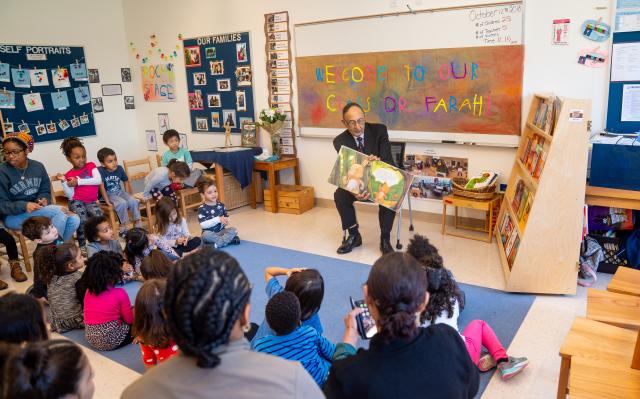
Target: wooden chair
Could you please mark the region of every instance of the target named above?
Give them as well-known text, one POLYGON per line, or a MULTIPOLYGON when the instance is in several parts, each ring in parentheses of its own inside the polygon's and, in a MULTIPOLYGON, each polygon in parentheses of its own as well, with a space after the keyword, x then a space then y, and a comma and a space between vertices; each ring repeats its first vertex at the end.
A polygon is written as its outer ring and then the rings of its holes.
POLYGON ((640 330, 640 297, 601 290, 593 289, 589 289, 587 295, 587 318, 590 319, 633 330, 640 330))
POLYGON ((27 272, 31 272, 32 268, 31 264, 30 257, 31 252, 28 247, 26 238, 22 235, 21 231, 17 230, 13 230, 5 227, 8 232, 17 240, 20 248, 20 252, 27 272))
MULTIPOLYGON (((130 183, 137 180, 144 180, 147 175, 149 174, 152 169, 150 158, 144 158, 142 159, 127 161, 128 160, 123 161, 123 165, 125 172, 129 179, 130 183), (142 169, 136 171, 135 169, 142 169)), ((141 221, 146 221, 148 227, 148 231, 152 232, 154 228, 153 217, 153 209, 155 206, 155 202, 151 199, 145 200, 141 191, 136 193, 130 192, 132 196, 140 201, 140 206, 145 215, 144 217, 141 217, 141 221)))
MULTIPOLYGON (((574 321, 560 349, 561 363, 557 394, 557 399, 564 399, 568 390, 570 374, 574 373, 573 364, 575 358, 585 358, 595 362, 599 362, 607 364, 615 363, 630 364, 632 359, 632 355, 637 342, 639 334, 633 331, 593 320, 577 317, 574 321)), ((574 398, 574 392, 570 391, 570 396, 574 398)))
MULTIPOLYGON (((178 197, 178 201, 181 213, 183 217, 188 218, 187 211, 190 209, 198 207, 205 202, 202 197, 197 188, 186 188, 181 190, 176 193, 178 197)), ((156 154, 156 161, 159 168, 161 166, 162 158, 159 154, 156 154)))
POLYGON ((618 267, 607 288, 608 291, 636 296, 640 296, 640 270, 633 269, 628 267, 618 267))
POLYGON ((623 365, 607 363, 586 358, 577 357, 573 361, 571 373, 569 379, 570 399, 617 399, 640 398, 640 370, 623 365))

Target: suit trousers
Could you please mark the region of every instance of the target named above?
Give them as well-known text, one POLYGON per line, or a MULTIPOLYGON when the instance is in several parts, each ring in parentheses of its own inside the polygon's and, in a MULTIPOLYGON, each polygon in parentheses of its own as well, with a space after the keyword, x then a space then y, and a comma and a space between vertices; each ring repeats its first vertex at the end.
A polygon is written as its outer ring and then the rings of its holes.
MULTIPOLYGON (((348 191, 338 187, 334 193, 334 199, 338 212, 340 216, 343 230, 346 230, 353 226, 357 225, 356 214, 354 204, 357 200, 353 194, 348 191)), ((381 233, 381 238, 389 239, 391 230, 393 226, 395 216, 395 212, 383 206, 379 206, 379 222, 381 233)))

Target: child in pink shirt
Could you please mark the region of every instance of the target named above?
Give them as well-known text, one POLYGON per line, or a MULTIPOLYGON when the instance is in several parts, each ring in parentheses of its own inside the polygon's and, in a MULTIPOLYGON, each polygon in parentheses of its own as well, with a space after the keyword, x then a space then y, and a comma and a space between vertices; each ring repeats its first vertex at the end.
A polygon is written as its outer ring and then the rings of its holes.
POLYGON ((100 173, 96 166, 92 161, 87 163, 86 150, 81 140, 75 137, 68 137, 63 140, 61 148, 67 160, 72 164, 73 168, 63 175, 59 173, 56 178, 62 181, 63 190, 69 199, 69 209, 80 217, 80 225, 77 231, 78 244, 81 248, 85 246, 86 242, 84 232, 84 224, 89 217, 98 216, 104 216, 98 202, 98 192, 102 182, 100 173))
POLYGON ((120 254, 107 251, 102 251, 93 255, 88 261, 87 267, 82 278, 87 288, 84 300, 85 335, 88 342, 98 350, 113 350, 124 346, 132 342, 131 328, 134 318, 131 303, 125 289, 115 287, 123 278, 122 268, 124 260, 120 254))

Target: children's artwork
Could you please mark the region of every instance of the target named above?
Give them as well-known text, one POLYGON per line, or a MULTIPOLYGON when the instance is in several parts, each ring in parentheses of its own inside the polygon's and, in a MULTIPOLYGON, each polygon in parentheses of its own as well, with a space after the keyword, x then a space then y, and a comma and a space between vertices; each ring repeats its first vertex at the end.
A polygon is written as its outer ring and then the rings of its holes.
POLYGON ((169 117, 167 113, 160 113, 158 114, 159 132, 163 133, 170 129, 169 117))
POLYGON ((89 83, 100 83, 99 69, 88 69, 88 77, 89 83))
POLYGON ((224 63, 223 59, 218 61, 210 61, 209 63, 210 71, 210 75, 214 76, 215 75, 223 75, 224 73, 224 63))
POLYGON ((86 81, 88 80, 88 76, 86 67, 85 63, 74 63, 70 65, 70 70, 71 76, 74 80, 79 81, 86 81))
POLYGON ((30 75, 28 70, 12 68, 11 71, 14 87, 19 88, 30 88, 30 75))
POLYGON ((102 97, 96 97, 91 100, 92 102, 93 112, 96 113, 103 112, 104 110, 103 100, 102 97))
POLYGON ((224 109, 223 112, 223 126, 229 126, 233 128, 237 127, 236 118, 236 110, 224 109))
POLYGON ((80 123, 79 118, 75 117, 73 118, 72 118, 70 122, 71 122, 71 126, 74 128, 76 128, 80 126, 80 123))
POLYGON ((246 43, 236 43, 236 48, 237 62, 247 62, 248 59, 247 54, 247 47, 246 43))
POLYGON ((31 86, 48 86, 49 84, 48 76, 46 70, 47 69, 31 69, 33 70, 29 70, 30 76, 31 86))
POLYGON ((58 92, 53 92, 52 91, 51 96, 53 107, 54 109, 59 110, 63 110, 67 109, 70 105, 67 93, 66 91, 56 91, 58 92))
POLYGON ((149 151, 158 151, 157 144, 156 134, 155 130, 145 130, 146 142, 148 152, 149 151))
POLYGON ((11 81, 10 70, 10 64, 6 63, 1 63, 0 61, 0 82, 9 82, 11 81))
POLYGON ((217 90, 222 92, 223 91, 231 91, 231 84, 230 79, 217 79, 217 90))
POLYGON ((121 68, 121 81, 124 82, 131 82, 131 72, 130 68, 121 68))
POLYGON ((62 131, 64 131, 68 129, 70 125, 69 124, 65 119, 58 121, 58 125, 62 131))
POLYGON ((589 19, 584 21, 581 27, 581 31, 583 36, 588 39, 593 41, 600 42, 606 41, 609 37, 611 33, 611 29, 609 24, 603 23, 601 19, 597 20, 589 19))
POLYGON ((88 104, 91 100, 91 98, 88 86, 80 86, 75 88, 74 89, 74 93, 76 102, 80 105, 88 104))
POLYGON ((18 126, 18 131, 21 132, 26 133, 30 133, 30 129, 27 123, 23 123, 19 125, 18 126))
POLYGON ((241 111, 246 111, 247 107, 246 103, 246 99, 245 92, 243 91, 236 91, 236 110, 241 111))
POLYGON ((190 110, 203 110, 204 108, 202 94, 200 90, 196 90, 192 93, 188 93, 189 102, 189 106, 190 110))
POLYGON ((421 199, 441 199, 452 192, 452 186, 451 179, 447 178, 437 177, 419 175, 415 175, 409 193, 412 198, 421 199))
POLYGON ((595 68, 599 68, 603 67, 607 64, 608 54, 607 50, 599 47, 593 49, 582 49, 578 54, 578 63, 585 66, 595 68))
POLYGON ((39 111, 44 109, 40 93, 29 93, 23 95, 23 99, 25 106, 27 112, 39 111))
POLYGON ((570 23, 570 19, 555 19, 552 23, 552 44, 557 45, 568 45, 568 39, 570 23))
POLYGON ((219 112, 211 112, 211 127, 220 127, 220 116, 219 112))
POLYGON ((180 140, 179 147, 185 150, 188 150, 187 135, 182 133, 179 133, 180 140))
POLYGON ((220 94, 212 94, 207 96, 208 98, 208 102, 207 100, 208 107, 212 108, 221 107, 221 101, 220 94))
POLYGON ((167 102, 176 100, 175 91, 175 77, 174 64, 168 62, 167 64, 145 65, 141 67, 142 87, 145 101, 152 102, 167 102))
POLYGON ((38 136, 43 135, 47 133, 46 126, 43 124, 40 124, 36 125, 36 132, 38 136))
POLYGON ((368 161, 369 156, 342 145, 332 171, 329 177, 328 182, 355 194, 363 196, 368 200, 376 203, 397 212, 401 205, 409 189, 413 178, 411 174, 379 160, 368 161))
POLYGON ((243 121, 241 124, 241 146, 246 147, 253 147, 257 146, 257 132, 256 125, 254 122, 243 121))
POLYGON ((198 46, 191 46, 187 47, 184 47, 185 63, 185 67, 197 67, 201 66, 200 47, 198 46))
MULTIPOLYGON (((394 51, 297 57, 296 62, 300 126, 307 127, 339 128, 341 109, 349 98, 359 101, 370 121, 383 123, 391 130, 514 135, 518 135, 521 127, 521 109, 524 47, 520 45, 502 45, 494 46, 394 51)), ((276 102, 289 103, 288 95, 278 95, 276 102)))
POLYGON ((196 119, 196 130, 201 131, 207 131, 208 129, 208 123, 207 118, 203 118, 199 117, 197 118, 196 119))
POLYGON ((0 109, 15 109, 15 91, 0 89, 0 109))
POLYGON ((69 72, 68 68, 56 68, 51 70, 53 84, 55 88, 66 88, 70 87, 69 72))
POLYGON ((206 74, 203 72, 193 73, 193 78, 194 86, 205 86, 207 83, 206 74))
POLYGON ((205 58, 209 59, 216 58, 216 48, 214 47, 207 47, 205 50, 205 58))
POLYGON ((237 66, 235 74, 236 74, 237 86, 251 86, 252 82, 252 76, 251 67, 249 66, 237 66))
POLYGON ((47 133, 49 134, 53 134, 57 133, 57 128, 55 123, 53 122, 46 124, 47 133))
POLYGON ((84 114, 80 116, 80 122, 81 124, 85 124, 89 123, 89 116, 86 114, 84 114))
POLYGON ((4 133, 13 133, 14 131, 14 126, 13 122, 5 122, 4 125, 4 133))
POLYGON ((451 178, 456 177, 467 178, 468 174, 468 158, 462 158, 442 156, 436 156, 416 154, 405 154, 404 165, 404 169, 415 175, 427 176, 443 178, 451 178))
POLYGON ((124 96, 124 106, 126 110, 131 109, 135 109, 134 96, 124 96))

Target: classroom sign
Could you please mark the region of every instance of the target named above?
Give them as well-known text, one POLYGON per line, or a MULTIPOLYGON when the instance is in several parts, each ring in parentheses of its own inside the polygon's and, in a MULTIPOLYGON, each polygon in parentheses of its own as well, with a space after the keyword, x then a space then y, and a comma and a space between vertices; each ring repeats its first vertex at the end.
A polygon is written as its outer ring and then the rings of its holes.
POLYGON ((171 62, 166 64, 150 65, 143 65, 141 68, 142 84, 142 88, 145 101, 152 102, 171 102, 176 100, 175 93, 175 75, 174 66, 171 62))
POLYGON ((418 50, 313 56, 296 58, 297 79, 299 92, 298 101, 301 127, 342 128, 341 119, 342 107, 349 102, 358 102, 367 114, 367 121, 384 123, 392 130, 519 135, 520 128, 523 64, 523 45, 418 50))

